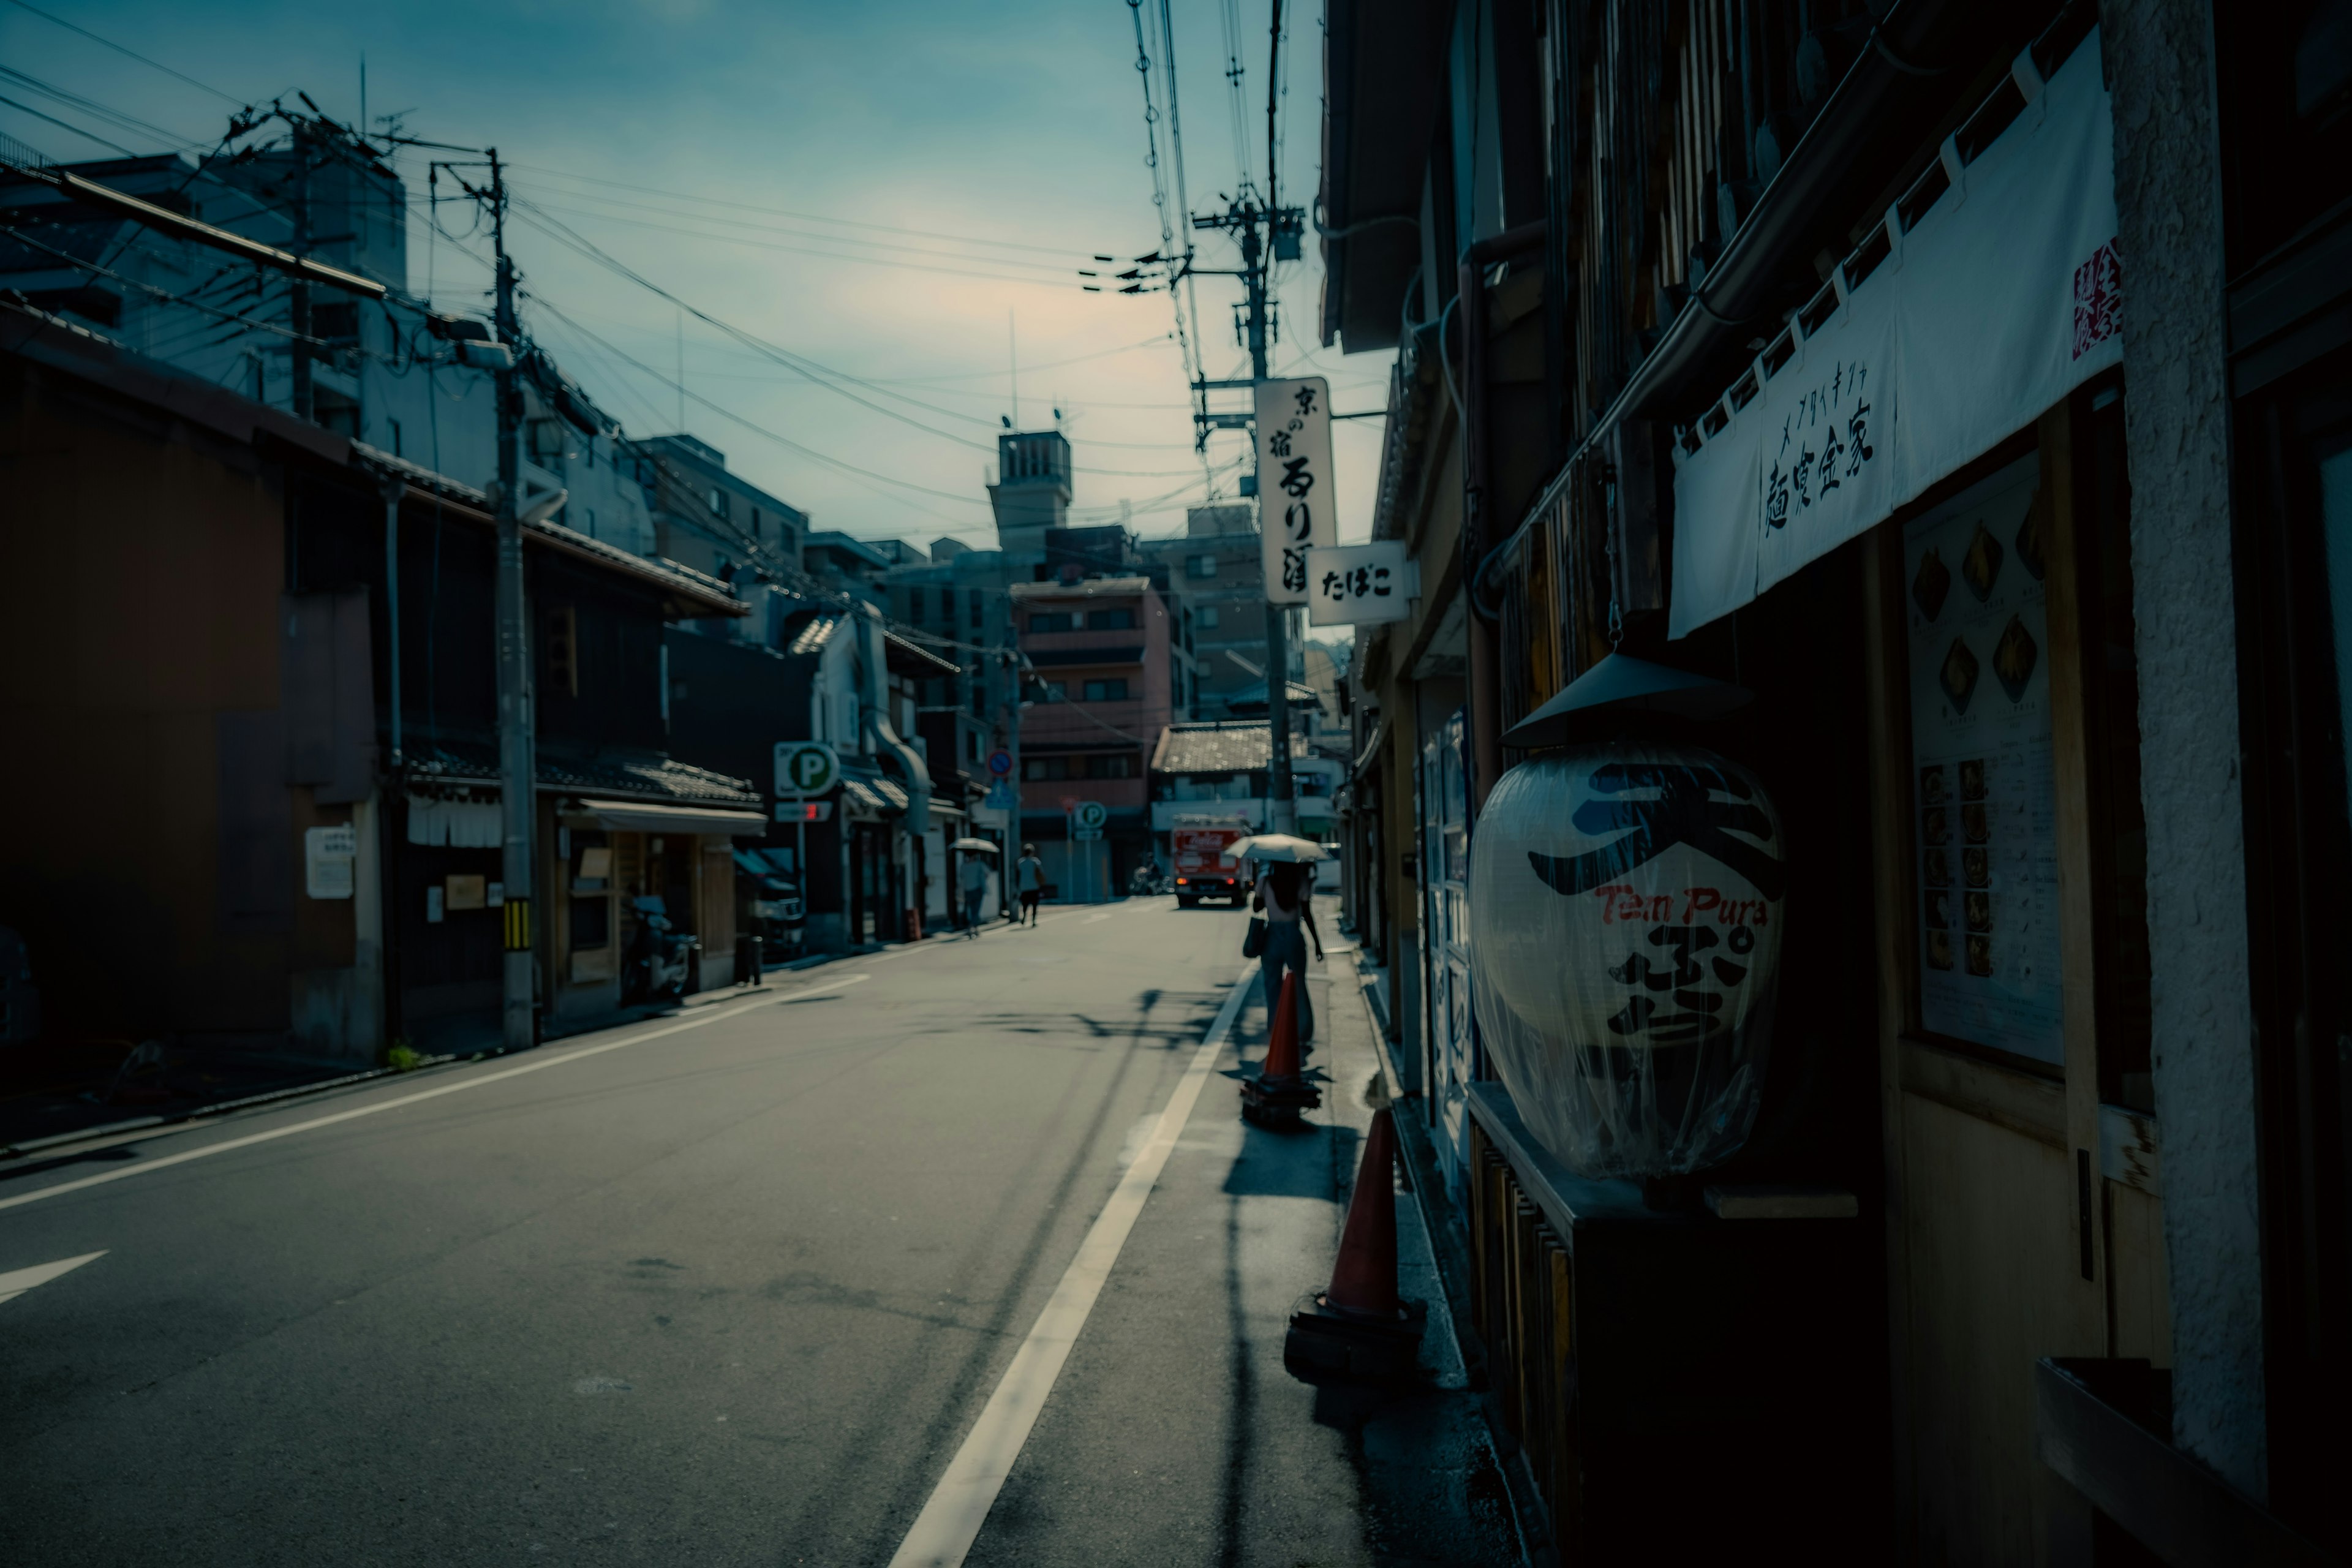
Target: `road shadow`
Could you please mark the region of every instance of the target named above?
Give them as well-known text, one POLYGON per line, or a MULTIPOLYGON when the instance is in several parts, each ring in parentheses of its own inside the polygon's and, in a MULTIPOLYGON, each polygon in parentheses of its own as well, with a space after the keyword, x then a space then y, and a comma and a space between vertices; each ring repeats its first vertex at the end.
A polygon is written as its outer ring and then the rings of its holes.
POLYGON ((1342 1187, 1334 1178, 1337 1171, 1352 1171, 1361 1139, 1354 1128, 1303 1123, 1300 1131, 1280 1132, 1250 1126, 1241 1152, 1232 1163, 1221 1190, 1233 1196, 1272 1196, 1318 1199, 1335 1204, 1340 1201, 1342 1187))

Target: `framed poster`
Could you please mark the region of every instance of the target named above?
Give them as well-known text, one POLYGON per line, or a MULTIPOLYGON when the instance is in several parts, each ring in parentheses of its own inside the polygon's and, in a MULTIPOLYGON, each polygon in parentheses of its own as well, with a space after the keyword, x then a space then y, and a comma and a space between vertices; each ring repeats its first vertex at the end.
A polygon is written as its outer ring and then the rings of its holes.
POLYGON ((2063 1062, 2060 910, 2046 585, 2049 547, 2047 507, 2036 504, 2040 460, 2032 453, 1905 525, 1903 562, 1911 707, 1915 848, 1920 901, 1919 1001, 1921 1026, 1929 1032, 2055 1065, 2063 1062))

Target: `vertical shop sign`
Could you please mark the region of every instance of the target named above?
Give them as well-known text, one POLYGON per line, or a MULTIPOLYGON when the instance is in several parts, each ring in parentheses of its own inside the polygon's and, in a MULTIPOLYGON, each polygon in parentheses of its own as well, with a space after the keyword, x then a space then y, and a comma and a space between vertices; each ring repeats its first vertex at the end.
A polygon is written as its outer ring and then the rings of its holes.
POLYGON ((2063 1062, 2059 908, 2046 599, 2048 507, 2037 503, 2038 458, 2027 457, 1906 526, 1905 560, 1920 919, 1920 1022, 1928 1031, 2055 1064, 2063 1062))
POLYGON ((1277 605, 1309 603, 1311 596, 1307 561, 1308 549, 1337 545, 1328 382, 1322 377, 1257 381, 1254 392, 1266 602, 1277 605))

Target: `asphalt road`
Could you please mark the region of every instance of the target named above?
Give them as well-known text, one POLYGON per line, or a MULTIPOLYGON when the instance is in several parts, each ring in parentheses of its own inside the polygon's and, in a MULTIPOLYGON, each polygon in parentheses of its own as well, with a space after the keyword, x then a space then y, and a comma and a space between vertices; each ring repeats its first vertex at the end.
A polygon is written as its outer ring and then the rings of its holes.
POLYGON ((972 1434, 1089 1235, 1118 1228, 1120 1180, 1192 1079, 1156 1182, 1129 1184, 1139 1202, 1032 1426, 1017 1434, 968 1561, 1002 1564, 1507 1563, 1518 1560, 1496 1468, 1437 1321, 1429 1388, 1399 1397, 1307 1389, 1281 1372, 1281 1333, 1292 1303, 1328 1278, 1375 1069, 1359 998, 1318 974, 1328 1105, 1306 1131, 1280 1137, 1239 1123, 1231 1075, 1264 1041, 1260 1005, 1234 1005, 1240 917, 1155 900, 1050 912, 1043 926, 847 960, 649 1023, 0 1172, 0 1542, 19 1563, 890 1563, 972 1434), (43 1283, 7 1276, 100 1253, 43 1283), (1223 1015, 1232 1038, 1204 1054, 1223 1015))

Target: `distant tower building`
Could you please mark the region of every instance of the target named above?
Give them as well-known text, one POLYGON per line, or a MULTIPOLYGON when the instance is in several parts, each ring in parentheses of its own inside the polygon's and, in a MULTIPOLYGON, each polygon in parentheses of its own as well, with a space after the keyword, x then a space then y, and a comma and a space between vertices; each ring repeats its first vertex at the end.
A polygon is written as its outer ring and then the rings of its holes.
POLYGON ((1044 552, 1046 530, 1066 527, 1072 494, 1070 446, 1059 430, 1006 433, 999 436, 999 482, 988 487, 998 531, 999 548, 1010 554, 1029 555, 1044 552))

